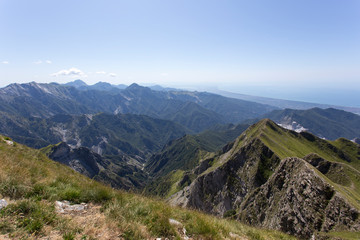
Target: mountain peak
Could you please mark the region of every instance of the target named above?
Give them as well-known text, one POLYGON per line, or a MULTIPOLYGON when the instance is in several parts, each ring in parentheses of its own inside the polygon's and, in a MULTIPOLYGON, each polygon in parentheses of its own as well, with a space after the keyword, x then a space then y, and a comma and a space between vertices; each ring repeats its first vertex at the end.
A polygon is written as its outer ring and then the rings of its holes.
POLYGON ((140 88, 141 86, 136 83, 133 83, 127 87, 127 89, 131 89, 140 88))
POLYGON ((72 86, 77 88, 80 87, 87 86, 87 84, 83 81, 79 79, 78 79, 76 80, 75 80, 71 82, 66 83, 65 85, 68 86, 72 86))
POLYGON ((100 81, 95 84, 92 86, 113 86, 109 83, 100 81))
POLYGON ((150 91, 151 90, 150 88, 139 85, 136 83, 134 83, 132 84, 126 88, 126 90, 135 91, 146 90, 150 91))
POLYGON ((254 125, 265 126, 274 127, 276 127, 274 126, 279 127, 276 123, 268 118, 266 118, 259 121, 259 122, 254 125))
POLYGON ((255 137, 265 133, 266 132, 270 131, 274 131, 278 132, 282 130, 282 129, 285 130, 279 126, 274 122, 271 120, 267 118, 266 118, 259 121, 248 128, 243 134, 249 137, 251 137, 249 136, 255 137))

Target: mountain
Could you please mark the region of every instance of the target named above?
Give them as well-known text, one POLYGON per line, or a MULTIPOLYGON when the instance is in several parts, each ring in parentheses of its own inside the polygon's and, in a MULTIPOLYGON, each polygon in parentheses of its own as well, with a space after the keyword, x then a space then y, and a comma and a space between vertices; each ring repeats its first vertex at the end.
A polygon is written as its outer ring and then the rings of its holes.
POLYGON ((89 177, 110 185, 115 188, 130 189, 134 190, 143 188, 148 176, 142 171, 143 165, 150 156, 163 148, 166 143, 184 135, 189 132, 181 126, 170 121, 150 118, 142 115, 122 114, 114 115, 102 113, 93 115, 89 114, 77 116, 73 115, 56 115, 47 119, 35 118, 15 118, 9 119, 4 115, 0 115, 0 130, 17 141, 33 147, 40 148, 53 160, 60 162, 89 177))
POLYGON ((159 85, 152 85, 154 86, 149 86, 150 89, 157 91, 183 91, 180 89, 166 87, 163 87, 159 85))
POLYGON ((341 231, 360 231, 360 146, 343 138, 333 141, 323 140, 307 132, 299 133, 281 128, 269 119, 265 119, 250 127, 233 142, 224 147, 222 151, 214 155, 203 158, 191 172, 179 180, 177 184, 183 183, 184 188, 171 196, 169 200, 171 204, 197 209, 220 216, 233 218, 251 225, 279 230, 302 238, 309 239, 318 232, 341 231))
POLYGON ((71 86, 77 88, 87 87, 88 85, 83 81, 79 79, 77 80, 75 80, 71 82, 69 82, 63 85, 67 86, 71 86))
POLYGON ((248 126, 240 124, 235 126, 231 124, 229 125, 218 126, 196 135, 187 135, 181 138, 171 141, 160 151, 149 158, 145 166, 144 170, 149 176, 148 183, 145 189, 146 194, 156 195, 164 197, 167 197, 180 190, 182 186, 189 181, 186 176, 191 177, 190 171, 199 164, 199 161, 207 156, 212 156, 214 152, 218 151, 228 143, 236 139, 248 126), (186 179, 180 183, 178 182, 182 179, 186 179))
POLYGON ((224 117, 226 123, 239 123, 247 119, 255 118, 253 116, 259 116, 259 114, 269 112, 277 108, 271 106, 248 101, 241 100, 233 98, 224 97, 220 95, 204 92, 197 92, 182 91, 178 92, 168 92, 168 98, 175 99, 183 101, 189 101, 194 102, 205 108, 213 111, 219 114, 224 117))
POLYGON ((313 108, 319 108, 324 109, 329 108, 333 108, 337 109, 342 110, 356 114, 360 115, 360 108, 355 107, 337 106, 326 104, 322 104, 306 102, 289 100, 271 98, 242 94, 229 92, 227 91, 217 90, 213 93, 219 94, 226 97, 239 99, 254 102, 268 105, 276 107, 283 109, 290 109, 305 110, 313 108))
POLYGON ((228 220, 220 219, 194 211, 176 208, 172 207, 158 199, 146 198, 142 196, 112 189, 76 172, 64 165, 51 160, 38 150, 32 149, 12 141, 9 137, 0 136, 0 197, 4 198, 0 211, 0 239, 38 239, 42 238, 61 239, 102 239, 107 240, 119 238, 124 239, 154 239, 158 238, 179 239, 241 239, 294 239, 287 235, 279 232, 253 228, 228 220), (70 206, 65 209, 61 206, 70 206))
POLYGON ((148 176, 142 171, 142 165, 132 159, 126 155, 108 156, 102 156, 85 147, 81 147, 75 148, 70 146, 64 142, 54 145, 50 145, 40 150, 44 153, 51 159, 66 165, 78 172, 88 177, 106 184, 114 188, 120 189, 133 190, 142 188, 148 176))
POLYGON ((332 108, 325 109, 317 108, 313 108, 308 110, 296 110, 290 109, 280 110, 276 110, 263 116, 280 124, 285 127, 295 130, 305 129, 320 137, 332 140, 342 137, 349 139, 353 139, 360 136, 360 115, 332 108))
POLYGON ((109 91, 118 92, 119 89, 124 89, 128 86, 123 84, 115 85, 109 83, 103 82, 99 82, 95 84, 91 85, 87 85, 86 83, 81 80, 74 80, 76 81, 69 82, 65 84, 62 85, 67 86, 69 86, 74 87, 80 90, 87 91, 85 90, 90 90, 109 91))
POLYGON ((245 119, 257 117, 275 108, 263 105, 239 100, 226 98, 215 94, 191 92, 155 91, 148 88, 133 84, 128 87, 123 91, 106 83, 95 84, 96 88, 92 89, 86 85, 87 90, 82 90, 71 85, 83 86, 83 82, 75 81, 68 86, 56 84, 39 84, 34 82, 26 84, 12 84, 4 88, 0 89, 0 112, 17 117, 32 118, 30 117, 47 118, 60 114, 70 114, 74 115, 85 114, 93 114, 101 112, 116 114, 120 113, 124 114, 128 113, 146 115, 155 118, 170 120, 174 121, 186 127, 195 132, 200 132, 216 124, 233 123, 237 123, 245 119))
POLYGON ((111 114, 102 113, 98 114, 70 115, 56 115, 46 119, 38 118, 18 118, 11 116, 1 115, 0 119, 3 123, 0 127, 1 132, 10 136, 16 140, 29 146, 38 148, 45 147, 50 144, 56 144, 62 141, 74 147, 86 147, 101 155, 121 155, 125 154, 138 161, 143 162, 146 157, 159 150, 169 141, 180 137, 189 132, 185 128, 175 123, 170 121, 151 118, 143 115, 123 114, 113 115, 111 114))

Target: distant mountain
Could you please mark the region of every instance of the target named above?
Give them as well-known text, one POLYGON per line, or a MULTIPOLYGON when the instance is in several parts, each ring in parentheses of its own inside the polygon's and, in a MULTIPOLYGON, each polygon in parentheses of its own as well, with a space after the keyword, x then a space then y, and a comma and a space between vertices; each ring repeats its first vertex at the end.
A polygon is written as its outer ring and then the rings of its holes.
POLYGON ((306 102, 289 100, 271 98, 256 96, 249 95, 237 93, 227 92, 229 91, 216 90, 214 92, 223 96, 250 101, 277 107, 279 108, 286 109, 286 108, 293 109, 304 110, 314 108, 320 108, 324 109, 329 108, 333 108, 343 110, 354 113, 360 115, 360 108, 354 107, 338 106, 326 104, 322 104, 306 102))
MULTIPOLYGON (((254 118, 275 109, 273 107, 245 101, 223 97, 215 94, 193 92, 155 91, 148 88, 133 84, 128 87, 124 90, 120 90, 105 83, 100 83, 97 90, 79 90, 78 88, 56 84, 40 84, 33 82, 26 84, 12 84, 4 88, 0 89, 0 111, 19 117, 34 117, 47 118, 59 114, 92 114, 100 112, 104 112, 114 114, 123 113, 127 113, 147 115, 154 118, 172 120, 196 132, 200 132, 216 124, 231 123, 237 123, 249 118, 254 118)), ((82 85, 84 84, 76 80, 72 85, 82 85)))
POLYGON ((164 87, 163 87, 159 85, 152 85, 154 86, 149 86, 150 89, 157 91, 182 91, 182 90, 174 88, 164 87))
POLYGON ((71 86, 76 88, 87 87, 88 85, 83 81, 79 79, 77 80, 75 80, 71 82, 69 82, 63 85, 67 86, 71 86))
POLYGON ((142 115, 122 114, 114 115, 102 113, 94 115, 89 114, 76 116, 74 115, 56 115, 47 119, 35 118, 17 118, 12 116, 0 115, 0 120, 2 123, 0 126, 0 132, 9 136, 19 142, 29 146, 38 148, 45 147, 50 144, 56 144, 62 141, 74 147, 86 147, 101 155, 129 155, 137 161, 144 162, 146 157, 159 150, 169 141, 180 137, 187 133, 186 129, 179 125, 170 121, 150 118, 150 117, 142 115))
POLYGON ((342 137, 349 139, 353 139, 360 136, 360 115, 355 114, 341 110, 330 108, 326 109, 314 108, 307 110, 292 110, 294 109, 277 110, 264 115, 265 118, 269 118, 285 127, 289 128, 293 130, 299 129, 299 130, 303 129, 311 132, 317 136, 332 140, 342 137))
POLYGON ((194 102, 201 106, 205 108, 213 111, 223 116, 226 123, 239 123, 244 120, 253 118, 258 115, 262 113, 266 113, 278 108, 267 105, 237 99, 224 97, 220 95, 204 92, 195 92, 183 91, 181 92, 169 92, 168 95, 169 98, 175 99, 183 101, 189 101, 194 102))
POLYGON ((115 85, 109 83, 103 82, 99 82, 95 84, 91 85, 87 85, 86 83, 81 80, 74 80, 76 81, 69 82, 65 84, 62 85, 67 86, 69 86, 74 87, 80 90, 90 90, 109 91, 115 91, 115 92, 119 89, 124 89, 128 86, 123 84, 115 85))
POLYGON ((51 159, 66 165, 78 172, 88 177, 119 189, 130 189, 134 190, 142 187, 146 181, 147 176, 141 171, 142 166, 133 161, 125 155, 111 156, 113 157, 106 156, 102 156, 85 147, 74 148, 63 142, 55 145, 50 145, 40 150, 43 152, 51 159))
POLYGON ((280 127, 270 120, 265 119, 250 127, 233 142, 226 146, 218 154, 204 156, 194 169, 173 183, 174 188, 184 188, 171 196, 169 201, 173 204, 197 209, 221 216, 234 218, 240 221, 256 226, 280 230, 304 239, 309 239, 315 232, 342 231, 360 231, 360 177, 360 146, 344 138, 333 142, 323 140, 307 132, 297 133, 280 127))

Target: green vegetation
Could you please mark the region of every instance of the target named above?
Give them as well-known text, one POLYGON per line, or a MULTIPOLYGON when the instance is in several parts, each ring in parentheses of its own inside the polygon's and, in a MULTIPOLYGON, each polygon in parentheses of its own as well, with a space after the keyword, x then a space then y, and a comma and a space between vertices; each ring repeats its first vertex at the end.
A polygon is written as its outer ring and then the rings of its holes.
POLYGON ((328 233, 319 233, 318 235, 322 236, 325 239, 335 239, 352 240, 356 240, 360 239, 360 233, 358 232, 330 232, 328 233))
POLYGON ((184 176, 183 171, 188 172, 194 169, 202 159, 209 158, 216 154, 212 153, 213 152, 220 151, 227 143, 235 140, 249 125, 240 124, 238 125, 228 124, 230 125, 217 125, 210 129, 195 135, 186 135, 167 144, 162 151, 152 156, 148 161, 145 167, 145 171, 149 173, 152 178, 150 183, 146 186, 145 191, 148 194, 160 196, 164 197, 168 197, 190 184, 194 177, 193 174, 187 174, 187 177, 182 180, 183 176, 184 176), (179 182, 181 179, 182 183, 179 182))
POLYGON ((169 217, 181 222, 187 230, 187 234, 196 239, 222 239, 226 237, 236 239, 229 235, 246 236, 250 239, 291 239, 291 237, 278 232, 251 228, 234 221, 220 219, 194 211, 171 207, 163 202, 158 200, 120 191, 114 190, 77 173, 64 165, 51 161, 41 152, 19 144, 12 146, 0 141, 0 193, 1 197, 8 198, 11 204, 1 210, 0 234, 7 234, 15 238, 35 238, 46 234, 52 229, 59 231, 64 239, 74 239, 82 236, 82 229, 73 228, 70 220, 64 218, 56 213, 54 207, 54 200, 68 200, 72 202, 85 202, 102 205, 102 212, 115 223, 125 239, 145 239, 159 237, 179 238, 180 234, 175 226, 169 224, 169 217))
MULTIPOLYGON (((306 158, 308 155, 316 153, 316 156, 336 164, 332 164, 326 173, 323 173, 332 185, 340 192, 355 206, 360 210, 360 149, 358 145, 348 140, 342 138, 335 141, 329 141, 321 139, 307 132, 297 133, 293 131, 281 128, 269 119, 264 119, 248 128, 234 143, 234 148, 226 154, 216 157, 214 163, 204 174, 214 170, 222 165, 231 158, 232 154, 237 152, 241 148, 252 141, 256 140, 260 141, 281 159, 288 157, 293 157, 306 158)), ((267 166, 271 161, 262 162, 265 170, 269 168, 267 166)), ((271 175, 271 172, 266 171, 262 172, 265 178, 271 175)), ((260 171, 262 166, 260 165, 260 171)))

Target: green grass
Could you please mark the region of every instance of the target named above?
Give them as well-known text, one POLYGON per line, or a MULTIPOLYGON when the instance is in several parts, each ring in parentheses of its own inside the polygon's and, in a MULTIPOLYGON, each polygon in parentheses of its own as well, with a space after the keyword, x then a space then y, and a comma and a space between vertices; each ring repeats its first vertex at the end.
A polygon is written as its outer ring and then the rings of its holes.
MULTIPOLYGON (((268 119, 264 119, 248 128, 241 136, 237 138, 232 149, 223 155, 219 155, 215 158, 212 166, 202 174, 206 174, 216 169, 221 166, 243 147, 257 139, 263 143, 281 159, 288 157, 296 157, 303 158, 311 153, 315 153, 322 158, 338 164, 339 168, 329 172, 324 178, 350 201, 356 208, 360 209, 360 147, 348 140, 342 138, 335 141, 326 141, 308 133, 299 133, 281 128, 268 119)), ((265 171, 264 174, 265 179, 273 173, 265 171)))
POLYGON ((326 236, 332 238, 339 238, 345 240, 359 240, 360 238, 360 232, 331 232, 327 233, 319 233, 320 236, 326 236))
POLYGON ((58 229, 62 235, 63 239, 72 239, 80 233, 82 229, 75 229, 67 220, 54 213, 54 200, 69 200, 73 202, 90 202, 102 205, 102 211, 110 221, 115 222, 122 233, 122 237, 126 239, 146 239, 158 237, 179 238, 179 234, 175 226, 169 225, 169 217, 181 222, 188 231, 188 235, 196 239, 220 239, 229 238, 230 232, 242 236, 246 236, 250 239, 296 239, 279 232, 252 228, 230 220, 221 219, 198 212, 170 206, 164 202, 159 200, 121 191, 114 190, 77 173, 68 167, 50 160, 42 152, 20 145, 10 146, 0 140, 0 197, 9 198, 13 203, 1 210, 0 223, 0 234, 8 234, 15 238, 27 238, 33 234, 40 236, 44 235, 47 227, 58 229))

